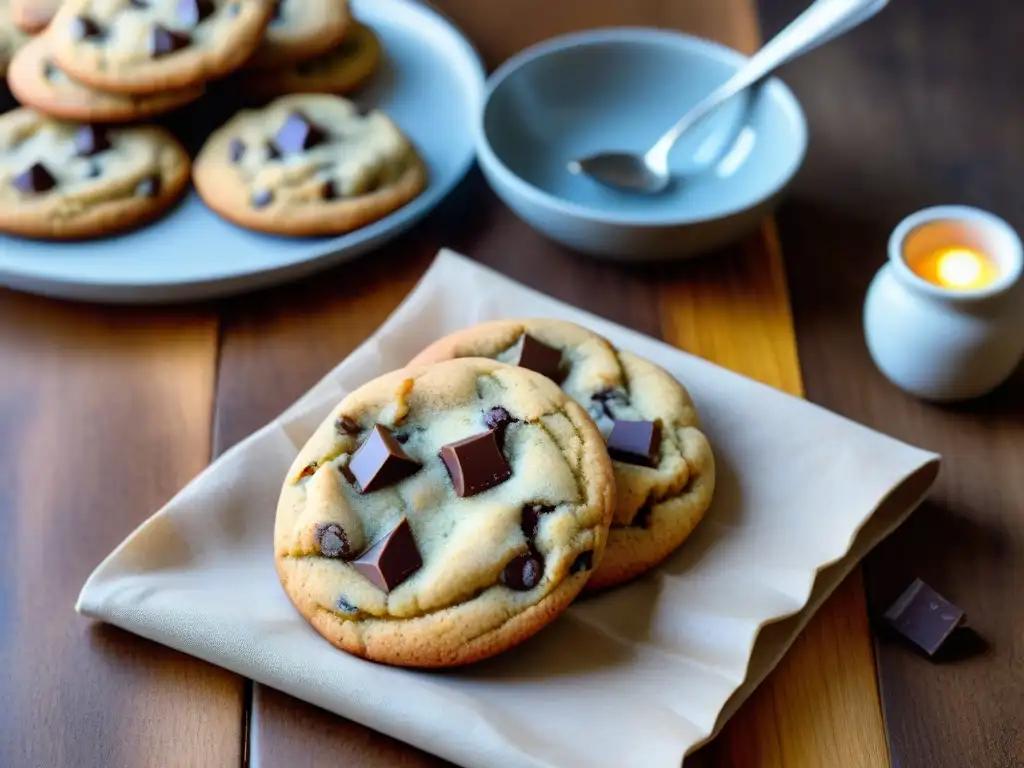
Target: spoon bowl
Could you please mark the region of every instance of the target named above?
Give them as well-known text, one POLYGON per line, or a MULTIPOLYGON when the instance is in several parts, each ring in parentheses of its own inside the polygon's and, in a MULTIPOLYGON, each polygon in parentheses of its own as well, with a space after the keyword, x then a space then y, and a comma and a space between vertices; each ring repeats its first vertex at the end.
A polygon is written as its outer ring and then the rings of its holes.
MULTIPOLYGON (((624 154, 641 155, 676 118, 726 79, 747 60, 743 55, 713 42, 676 32, 638 28, 615 28, 583 32, 546 41, 511 58, 492 75, 477 135, 478 162, 491 187, 518 216, 547 236, 575 250, 606 258, 637 261, 680 258, 709 251, 743 237, 768 214, 802 163, 807 143, 806 121, 796 99, 785 85, 774 78, 736 97, 680 140, 670 158, 671 176, 681 179, 656 195, 625 195, 568 171, 569 161, 611 148, 624 154)), ((617 169, 626 174, 631 169, 625 162, 617 169)))

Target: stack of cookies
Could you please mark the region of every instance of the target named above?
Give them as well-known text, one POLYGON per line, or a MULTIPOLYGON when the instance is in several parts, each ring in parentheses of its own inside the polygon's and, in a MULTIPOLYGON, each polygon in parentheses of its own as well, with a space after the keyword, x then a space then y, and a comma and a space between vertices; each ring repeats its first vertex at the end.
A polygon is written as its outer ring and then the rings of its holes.
POLYGON ((379 111, 364 111, 342 96, 359 88, 373 75, 383 54, 376 34, 350 16, 347 0, 0 0, 0 67, 15 98, 25 106, 0 116, 0 231, 34 238, 88 238, 112 234, 157 219, 183 197, 191 177, 200 196, 219 215, 243 227, 283 235, 331 235, 345 233, 382 217, 417 196, 426 185, 426 172, 410 142, 388 117, 379 111), (194 164, 185 145, 197 152, 194 164))
POLYGON ((687 391, 668 372, 582 327, 561 320, 492 321, 436 341, 402 369, 370 381, 344 398, 301 450, 287 474, 278 505, 274 543, 277 571, 288 597, 316 630, 337 647, 370 660, 403 666, 440 667, 466 664, 500 653, 540 631, 580 595, 614 588, 653 569, 684 542, 710 505, 715 483, 714 459, 687 391))

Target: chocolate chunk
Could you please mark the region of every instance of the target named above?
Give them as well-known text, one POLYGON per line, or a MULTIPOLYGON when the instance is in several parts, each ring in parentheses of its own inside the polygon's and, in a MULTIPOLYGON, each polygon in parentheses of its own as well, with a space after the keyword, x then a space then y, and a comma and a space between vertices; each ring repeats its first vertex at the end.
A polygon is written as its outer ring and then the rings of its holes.
POLYGON ((136 186, 134 192, 136 196, 143 197, 156 197, 160 194, 161 182, 160 177, 154 175, 142 179, 136 186))
POLYGON ((159 24, 154 24, 149 36, 148 47, 148 52, 151 58, 158 58, 168 55, 189 45, 191 39, 188 34, 171 30, 159 24))
POLYGON ((352 554, 347 534, 338 523, 329 523, 325 524, 316 524, 314 532, 314 537, 321 555, 330 558, 339 558, 345 560, 350 560, 352 554))
POLYGON ((422 566, 422 560, 407 519, 403 517, 399 524, 389 533, 353 562, 355 569, 377 587, 388 593, 422 566))
POLYGON ((636 513, 630 523, 631 527, 643 528, 645 529, 649 527, 651 517, 653 510, 653 503, 650 501, 646 501, 636 513))
POLYGON ((315 461, 311 461, 305 466, 303 468, 300 472, 297 479, 301 480, 306 477, 310 476, 314 474, 318 468, 318 463, 315 461))
POLYGON ((369 493, 394 484, 417 472, 422 465, 407 455, 388 428, 376 423, 366 439, 353 454, 349 464, 349 468, 361 493, 369 493))
POLYGON ((214 13, 215 7, 212 0, 179 0, 176 9, 176 17, 179 25, 185 27, 194 27, 214 13))
POLYGON ((446 467, 459 497, 469 497, 495 486, 509 479, 511 470, 499 447, 495 429, 441 447, 440 456, 446 467))
POLYGON ((16 189, 23 193, 29 194, 46 192, 53 188, 57 185, 57 181, 42 163, 37 162, 15 177, 12 182, 16 189))
POLYGON ((919 647, 930 656, 934 656, 940 648, 957 628, 965 623, 964 611, 951 603, 920 579, 916 579, 891 606, 884 615, 889 624, 904 637, 919 647))
POLYGON ((336 604, 338 612, 345 614, 353 614, 358 613, 358 608, 349 602, 343 597, 339 597, 336 604))
POLYGON ((246 150, 246 145, 242 139, 235 137, 229 142, 228 149, 228 155, 231 163, 236 164, 242 160, 246 150))
POLYGON ((524 332, 513 348, 511 363, 537 372, 557 382, 561 381, 562 377, 561 366, 562 354, 561 350, 550 347, 537 340, 524 332))
POLYGON ((300 111, 291 111, 284 123, 274 136, 273 143, 280 154, 285 155, 299 153, 326 141, 327 135, 323 129, 310 121, 300 111))
POLYGON ((273 199, 273 192, 268 189, 255 190, 251 197, 251 203, 254 208, 261 208, 265 207, 271 203, 273 199))
POLYGON ((501 574, 501 581, 511 589, 518 591, 527 591, 534 588, 540 581, 543 575, 543 565, 538 554, 533 553, 518 555, 506 565, 501 574))
POLYGON ((553 506, 534 504, 523 505, 521 523, 521 529, 525 538, 529 541, 533 541, 536 536, 539 524, 540 516, 555 510, 553 506))
POLYGON ((88 17, 82 16, 73 16, 70 22, 70 33, 73 40, 79 40, 94 39, 102 37, 103 33, 102 27, 94 20, 88 17))
POLYGON ((410 437, 409 433, 398 433, 394 435, 395 439, 399 444, 403 444, 407 443, 410 437))
POLYGON ((335 421, 335 427, 338 432, 344 434, 357 435, 361 430, 360 424, 353 419, 347 416, 343 416, 335 421))
POLYGON ((574 574, 583 571, 589 571, 593 566, 593 551, 587 551, 578 555, 570 567, 570 573, 574 574))
POLYGON ((607 443, 608 450, 612 459, 626 463, 651 467, 657 466, 659 460, 660 438, 660 423, 648 421, 631 421, 615 420, 613 428, 607 443))
POLYGON ((79 156, 91 156, 108 149, 112 146, 105 128, 90 124, 83 126, 77 130, 74 136, 75 153, 79 156))
POLYGON ((320 190, 320 197, 324 200, 334 200, 342 197, 339 193, 337 184, 333 180, 329 180, 322 183, 320 190))
POLYGON ((496 406, 488 411, 484 416, 484 423, 489 429, 496 430, 502 430, 515 420, 505 408, 500 406, 496 406))

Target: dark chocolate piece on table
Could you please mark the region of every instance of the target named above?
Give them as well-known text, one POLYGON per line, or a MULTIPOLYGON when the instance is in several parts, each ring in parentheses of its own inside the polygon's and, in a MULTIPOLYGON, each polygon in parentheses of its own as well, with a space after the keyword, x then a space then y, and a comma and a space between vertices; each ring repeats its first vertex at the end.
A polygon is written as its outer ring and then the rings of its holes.
POLYGON ((384 591, 389 592, 404 581, 422 566, 422 560, 407 518, 403 517, 399 524, 383 538, 352 562, 355 569, 376 586, 384 591))
POLYGON ((155 24, 149 33, 148 52, 151 58, 157 58, 171 54, 189 45, 192 39, 185 33, 171 30, 159 24, 155 24))
POLYGON ((280 154, 284 155, 300 153, 326 141, 327 135, 323 129, 309 120, 305 115, 298 111, 293 111, 287 117, 284 123, 274 136, 272 142, 280 154))
POLYGON ((179 25, 186 27, 193 27, 197 25, 202 21, 212 15, 216 9, 212 0, 179 0, 176 9, 176 15, 179 25))
POLYGON ((340 433, 353 435, 358 434, 361 430, 360 425, 353 418, 346 416, 342 416, 336 420, 335 425, 336 430, 340 433))
POLYGON ((889 608, 884 615, 885 619, 899 634, 919 647, 930 656, 934 656, 954 631, 965 623, 965 612, 948 601, 920 579, 916 579, 889 608))
POLYGON ((657 466, 659 460, 660 438, 661 432, 659 422, 614 420, 614 425, 607 442, 609 454, 613 460, 631 464, 653 467, 657 466))
POLYGON ((143 197, 155 197, 160 194, 160 176, 148 176, 140 181, 136 186, 134 191, 136 196, 143 197))
POLYGON ((527 591, 534 588, 540 581, 543 575, 543 565, 538 554, 528 553, 519 555, 509 562, 503 570, 501 576, 502 583, 515 591, 527 591))
POLYGON ((231 163, 236 164, 241 161, 246 151, 246 146, 243 140, 237 137, 231 139, 228 146, 228 155, 231 163))
POLYGON ((469 497, 502 483, 511 477, 511 470, 499 446, 495 429, 441 447, 440 456, 447 469, 459 497, 469 497))
POLYGON ((41 162, 37 162, 18 175, 13 178, 12 182, 16 189, 23 193, 40 193, 48 191, 57 185, 57 181, 41 162))
POLYGON ((348 537, 342 527, 336 523, 317 523, 314 530, 314 537, 321 555, 325 557, 347 560, 351 558, 352 553, 348 537))
POLYGON ((366 439, 352 455, 348 467, 361 493, 369 493, 393 485, 418 471, 422 465, 407 455, 390 430, 376 423, 366 439))
POLYGON ((256 208, 261 208, 265 207, 271 203, 273 199, 273 194, 271 190, 267 189, 255 190, 251 197, 251 205, 256 208))
POLYGON ((562 356, 562 351, 551 347, 539 341, 528 334, 523 333, 513 348, 513 353, 510 362, 517 366, 529 369, 548 377, 557 383, 562 380, 561 364, 562 356))
POLYGON ((569 569, 571 574, 590 570, 593 566, 593 552, 589 550, 577 556, 569 569))
POLYGON ((521 529, 527 541, 532 541, 536 537, 540 516, 553 511, 556 507, 540 504, 528 504, 523 506, 521 522, 521 529))
POLYGON ((70 31, 72 39, 76 40, 95 39, 102 36, 102 28, 96 21, 91 18, 83 16, 74 16, 70 22, 70 31))
POLYGON ((91 124, 86 124, 79 128, 74 135, 75 154, 79 156, 89 156, 97 154, 108 149, 112 146, 105 128, 91 124))

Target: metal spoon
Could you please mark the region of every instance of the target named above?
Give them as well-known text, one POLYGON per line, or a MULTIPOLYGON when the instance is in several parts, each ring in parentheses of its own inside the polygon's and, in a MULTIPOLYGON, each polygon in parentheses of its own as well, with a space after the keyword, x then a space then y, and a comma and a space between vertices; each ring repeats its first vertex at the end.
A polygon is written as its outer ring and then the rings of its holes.
POLYGON ((668 155, 680 137, 711 114, 726 101, 767 76, 778 67, 849 31, 875 15, 887 4, 889 0, 817 0, 806 10, 748 60, 731 78, 702 100, 677 122, 643 155, 624 152, 604 152, 571 161, 568 165, 569 172, 586 175, 608 186, 626 191, 644 194, 654 194, 663 191, 671 180, 668 164, 668 155))

